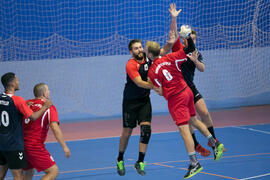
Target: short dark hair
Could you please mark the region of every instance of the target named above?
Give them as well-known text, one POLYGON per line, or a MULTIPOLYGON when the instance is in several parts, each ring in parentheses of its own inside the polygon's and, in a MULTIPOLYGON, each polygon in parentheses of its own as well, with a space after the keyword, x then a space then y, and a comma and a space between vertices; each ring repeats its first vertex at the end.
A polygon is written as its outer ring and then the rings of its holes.
POLYGON ((133 44, 138 43, 142 43, 141 40, 138 39, 134 39, 130 41, 128 47, 129 50, 133 50, 132 49, 133 44))
POLYGON ((9 73, 5 73, 3 76, 2 74, 1 81, 5 89, 7 89, 10 85, 10 84, 15 78, 15 73, 11 72, 7 72, 9 73))
POLYGON ((197 35, 196 31, 192 29, 191 34, 193 34, 197 36, 197 35))

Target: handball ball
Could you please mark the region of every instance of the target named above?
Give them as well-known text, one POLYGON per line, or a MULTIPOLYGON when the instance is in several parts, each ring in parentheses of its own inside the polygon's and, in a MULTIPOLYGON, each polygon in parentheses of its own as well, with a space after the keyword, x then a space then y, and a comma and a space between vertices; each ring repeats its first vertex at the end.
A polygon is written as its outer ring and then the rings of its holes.
POLYGON ((188 25, 182 25, 179 33, 180 37, 185 38, 185 39, 188 38, 191 32, 191 27, 188 25))

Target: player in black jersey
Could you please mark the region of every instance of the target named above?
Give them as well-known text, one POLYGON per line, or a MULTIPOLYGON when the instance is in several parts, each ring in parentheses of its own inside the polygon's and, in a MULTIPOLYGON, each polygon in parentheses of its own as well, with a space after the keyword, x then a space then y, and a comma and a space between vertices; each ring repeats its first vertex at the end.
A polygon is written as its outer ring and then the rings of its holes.
MULTIPOLYGON (((184 63, 182 64, 181 69, 182 73, 187 84, 189 86, 193 93, 194 97, 194 102, 196 110, 200 117, 202 121, 207 127, 209 131, 216 140, 217 140, 214 130, 213 126, 213 122, 202 95, 200 93, 196 87, 193 80, 194 80, 194 73, 196 69, 200 71, 200 72, 204 72, 205 68, 205 66, 203 62, 203 58, 200 52, 197 51, 197 60, 193 61, 189 59, 184 63)), ((203 156, 208 156, 210 155, 210 151, 201 146, 197 140, 194 132, 192 126, 190 126, 190 130, 193 138, 196 152, 203 156)), ((177 51, 179 48, 183 48, 182 43, 181 45, 180 40, 179 38, 172 48, 172 51, 177 51)), ((196 42, 197 34, 193 29, 190 35, 194 42, 194 45, 196 42)), ((225 151, 225 148, 222 150, 225 151)))
MULTIPOLYGON (((138 125, 140 126, 140 134, 139 155, 138 159, 134 166, 137 171, 140 175, 145 175, 144 166, 145 166, 144 159, 148 144, 150 139, 151 133, 151 127, 152 111, 150 99, 150 89, 154 88, 153 85, 148 83, 148 78, 147 76, 148 70, 152 63, 152 61, 146 57, 143 48, 141 41, 136 39, 130 41, 128 48, 130 53, 132 56, 129 60, 126 65, 126 74, 127 72, 125 88, 123 95, 122 113, 123 121, 123 127, 119 145, 119 152, 117 160, 117 171, 120 176, 125 175, 124 160, 124 153, 127 147, 129 139, 132 133, 133 129, 138 125)), ((168 53, 174 43, 175 43, 176 39, 170 37, 170 38, 166 45, 161 49, 161 55, 168 53)), ((176 11, 175 5, 171 4, 169 12, 170 11, 172 19, 172 23, 176 23, 176 18, 181 11, 182 10, 176 11)))

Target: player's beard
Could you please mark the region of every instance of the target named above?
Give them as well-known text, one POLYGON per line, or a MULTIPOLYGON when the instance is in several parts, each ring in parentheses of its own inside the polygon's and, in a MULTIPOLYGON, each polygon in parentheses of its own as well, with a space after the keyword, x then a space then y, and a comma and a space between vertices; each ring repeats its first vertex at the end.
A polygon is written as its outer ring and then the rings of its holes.
POLYGON ((17 91, 19 90, 19 86, 16 86, 14 90, 17 91))
POLYGON ((137 60, 143 60, 144 56, 144 53, 142 52, 138 54, 133 57, 137 60))

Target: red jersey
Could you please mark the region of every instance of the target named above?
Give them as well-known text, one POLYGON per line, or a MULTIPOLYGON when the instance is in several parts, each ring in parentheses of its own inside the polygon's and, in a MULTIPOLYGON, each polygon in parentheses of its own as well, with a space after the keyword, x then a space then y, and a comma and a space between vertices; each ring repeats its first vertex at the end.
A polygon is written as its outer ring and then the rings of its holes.
POLYGON ((150 68, 148 72, 148 76, 151 80, 155 86, 159 87, 162 86, 163 91, 163 95, 168 101, 168 98, 179 93, 180 92, 184 89, 185 89, 187 85, 184 79, 180 68, 181 64, 187 60, 187 57, 185 53, 182 48, 179 51, 168 54, 153 61, 153 63, 150 68))
POLYGON ((183 49, 184 47, 180 41, 180 38, 178 38, 176 42, 174 44, 172 48, 172 52, 175 52, 179 50, 179 49, 183 49))
MULTIPOLYGON (((44 144, 45 141, 48 133, 49 127, 51 122, 55 122, 59 123, 58 114, 56 109, 54 105, 53 105, 41 115, 38 119, 34 121, 30 121, 29 119, 25 118, 23 122, 24 141, 25 145, 26 146, 33 145, 37 145, 44 144)), ((30 107, 34 112, 38 111, 43 105, 44 102, 40 99, 33 99, 31 100, 27 100, 27 102, 31 102, 33 103, 30 107)))

